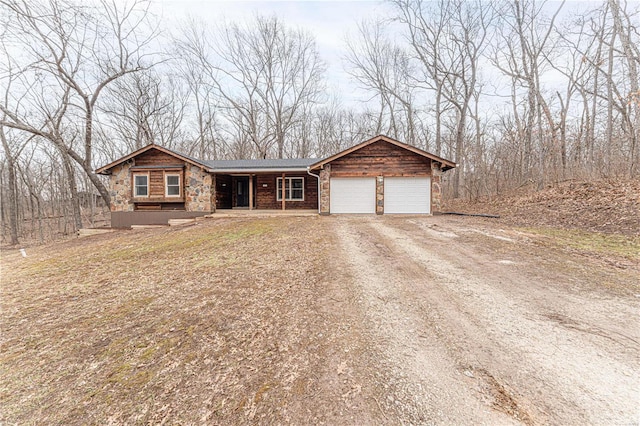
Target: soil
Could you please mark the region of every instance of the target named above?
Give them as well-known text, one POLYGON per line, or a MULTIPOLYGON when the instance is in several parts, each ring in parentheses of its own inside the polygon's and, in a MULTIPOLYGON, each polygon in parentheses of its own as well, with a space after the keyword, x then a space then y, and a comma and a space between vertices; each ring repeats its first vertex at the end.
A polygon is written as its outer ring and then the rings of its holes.
POLYGON ((2 252, 0 367, 0 421, 4 424, 518 424, 637 424, 640 383, 640 281, 640 245, 632 236, 603 245, 590 234, 570 234, 573 245, 566 244, 565 237, 537 228, 515 226, 508 221, 463 217, 391 217, 355 216, 339 217, 209 219, 188 227, 118 232, 28 249, 26 258, 16 251, 2 252))

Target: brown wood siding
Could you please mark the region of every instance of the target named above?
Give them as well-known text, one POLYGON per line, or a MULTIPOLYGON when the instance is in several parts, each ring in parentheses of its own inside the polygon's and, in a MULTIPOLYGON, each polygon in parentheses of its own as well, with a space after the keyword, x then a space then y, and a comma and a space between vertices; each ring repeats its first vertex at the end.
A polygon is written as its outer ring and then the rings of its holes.
POLYGON ((156 149, 151 149, 135 157, 135 166, 150 166, 173 165, 184 164, 184 162, 177 158, 173 156, 160 151, 156 149))
POLYGON ((216 175, 216 199, 215 201, 217 209, 228 209, 232 208, 232 177, 229 175, 216 175))
MULTIPOLYGON (((277 201, 277 178, 282 176, 281 172, 280 174, 263 174, 257 175, 256 209, 281 209, 282 205, 281 201, 277 201)), ((286 209, 318 209, 317 184, 317 180, 315 177, 304 174, 284 174, 288 177, 304 177, 304 201, 286 201, 285 206, 286 209)))
POLYGON ((184 169, 185 163, 179 159, 171 155, 156 149, 151 149, 133 158, 137 167, 167 167, 162 169, 132 170, 134 175, 138 173, 149 175, 149 193, 148 197, 134 197, 135 210, 182 210, 185 208, 184 201, 184 169), (176 174, 180 176, 181 193, 181 197, 165 197, 165 174, 176 174))
POLYGON ((164 198, 164 183, 163 179, 164 175, 162 170, 151 170, 149 179, 150 183, 149 194, 150 198, 158 198, 156 197, 164 198))
POLYGON ((365 177, 386 176, 431 176, 431 160, 400 147, 382 141, 376 142, 330 162, 332 177, 352 177, 361 176, 365 177))
POLYGON ((170 210, 185 210, 185 202, 135 202, 135 211, 147 211, 170 210))

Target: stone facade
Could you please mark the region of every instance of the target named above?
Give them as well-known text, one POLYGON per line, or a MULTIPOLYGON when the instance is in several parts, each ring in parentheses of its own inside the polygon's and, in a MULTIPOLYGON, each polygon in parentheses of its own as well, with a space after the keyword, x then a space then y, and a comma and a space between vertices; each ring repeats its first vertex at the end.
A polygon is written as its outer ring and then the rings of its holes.
POLYGON ((376 214, 380 215, 384 214, 384 177, 379 175, 376 179, 376 214))
MULTIPOLYGON (((214 199, 212 175, 195 166, 190 165, 185 169, 184 180, 185 210, 195 212, 210 212, 215 211, 215 205, 211 202, 214 199)), ((132 175, 130 169, 132 163, 126 162, 113 168, 110 180, 111 212, 121 212, 134 211, 134 204, 132 200, 132 175)))
POLYGON ((441 163, 432 160, 431 165, 431 169, 432 173, 431 180, 431 205, 432 211, 441 211, 442 205, 442 178, 443 172, 441 168, 441 163))
POLYGON ((331 164, 325 164, 321 170, 319 174, 320 178, 320 215, 328 215, 330 212, 330 186, 331 164))
POLYGON ((111 212, 119 212, 134 211, 134 205, 131 200, 132 196, 132 186, 130 168, 132 163, 128 162, 125 162, 113 168, 112 173, 110 176, 110 183, 109 188, 111 200, 111 212))
POLYGON ((215 203, 212 202, 215 198, 212 175, 204 171, 199 167, 192 165, 188 165, 185 171, 185 185, 184 189, 185 199, 185 210, 195 212, 211 212, 215 211, 215 203))

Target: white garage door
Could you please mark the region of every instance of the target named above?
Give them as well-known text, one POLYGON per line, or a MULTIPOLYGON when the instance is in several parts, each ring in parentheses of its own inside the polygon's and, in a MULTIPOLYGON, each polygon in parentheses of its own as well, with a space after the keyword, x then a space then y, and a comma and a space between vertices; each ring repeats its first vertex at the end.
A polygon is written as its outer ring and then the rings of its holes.
POLYGON ((330 213, 375 213, 376 182, 374 178, 330 178, 330 213))
POLYGON ((430 177, 384 177, 384 213, 407 213, 409 214, 430 213, 430 177))

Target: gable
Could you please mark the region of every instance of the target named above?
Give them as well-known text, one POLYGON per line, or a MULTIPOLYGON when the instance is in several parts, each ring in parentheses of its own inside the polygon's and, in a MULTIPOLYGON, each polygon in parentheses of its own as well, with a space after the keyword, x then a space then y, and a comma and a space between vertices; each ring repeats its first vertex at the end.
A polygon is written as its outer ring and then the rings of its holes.
MULTIPOLYGON (((410 145, 398 141, 383 135, 379 135, 322 160, 310 166, 311 171, 323 168, 327 164, 334 164, 338 159, 348 156, 353 153, 364 149, 371 145, 378 144, 388 145, 392 151, 395 148, 405 151, 427 159, 430 166, 432 161, 439 164, 442 172, 457 166, 454 162, 445 159, 410 145)), ((380 148, 379 158, 385 155, 380 148)), ((392 157, 399 155, 388 154, 392 157)))
POLYGON ((135 166, 161 166, 180 165, 184 165, 184 161, 177 157, 168 153, 159 150, 155 148, 152 148, 140 154, 134 158, 134 162, 135 166))
POLYGON ((380 140, 344 155, 329 162, 332 176, 413 176, 427 176, 431 174, 431 159, 425 157, 398 146, 380 140))
POLYGON ((115 161, 97 169, 96 174, 110 174, 112 169, 128 161, 133 160, 136 166, 144 166, 148 167, 155 166, 180 165, 184 165, 185 163, 192 164, 210 172, 210 167, 202 161, 167 149, 158 145, 150 144, 131 153, 115 161))

